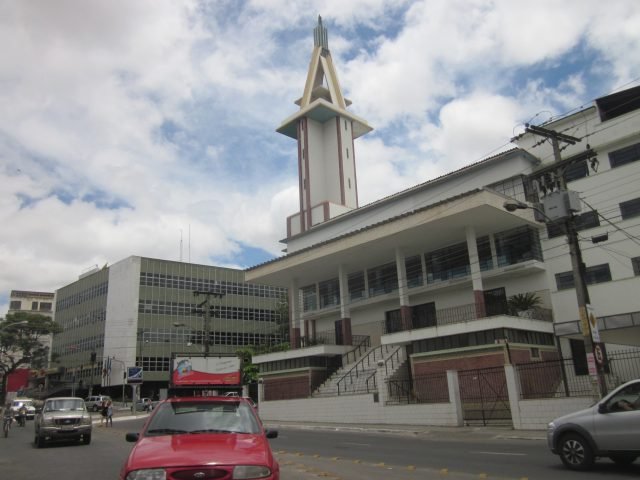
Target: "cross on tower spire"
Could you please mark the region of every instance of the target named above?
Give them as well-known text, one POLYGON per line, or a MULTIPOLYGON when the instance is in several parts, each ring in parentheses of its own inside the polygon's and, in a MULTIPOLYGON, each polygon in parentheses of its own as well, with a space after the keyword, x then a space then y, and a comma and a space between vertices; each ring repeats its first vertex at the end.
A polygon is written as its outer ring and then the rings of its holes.
POLYGON ((319 14, 318 19, 318 25, 314 29, 314 47, 320 47, 328 51, 328 39, 327 28, 323 26, 321 17, 319 14))

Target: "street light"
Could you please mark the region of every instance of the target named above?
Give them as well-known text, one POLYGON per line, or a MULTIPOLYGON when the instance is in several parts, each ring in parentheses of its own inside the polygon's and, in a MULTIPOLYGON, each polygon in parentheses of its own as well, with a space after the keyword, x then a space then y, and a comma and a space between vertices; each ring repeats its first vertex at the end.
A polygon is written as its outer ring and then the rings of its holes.
MULTIPOLYGON (((586 281, 585 268, 582 257, 577 230, 575 224, 573 213, 569 213, 565 220, 567 239, 570 249, 570 255, 572 267, 580 318, 583 328, 583 339, 587 356, 587 361, 595 363, 597 378, 597 385, 594 385, 594 396, 598 398, 607 394, 607 389, 601 365, 597 360, 599 352, 595 351, 601 347, 594 344, 587 305, 591 304, 586 281)), ((523 202, 512 199, 504 202, 503 206, 507 211, 512 212, 518 209, 531 209, 543 215, 547 220, 552 221, 543 210, 523 202)))
MULTIPOLYGON (((125 395, 125 387, 126 371, 126 367, 125 362, 118 359, 113 356, 110 360, 120 363, 122 366, 123 373, 122 384, 122 398, 123 406, 126 406, 125 395)), ((109 384, 111 384, 111 371, 109 371, 109 384)))

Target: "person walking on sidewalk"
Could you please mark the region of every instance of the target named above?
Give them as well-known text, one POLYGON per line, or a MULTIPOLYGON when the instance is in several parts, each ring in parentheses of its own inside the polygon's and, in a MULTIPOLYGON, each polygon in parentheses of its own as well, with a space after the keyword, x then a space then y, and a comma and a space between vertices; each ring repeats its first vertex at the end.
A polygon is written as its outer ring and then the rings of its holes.
POLYGON ((107 401, 103 400, 101 404, 100 412, 101 414, 101 419, 100 426, 101 426, 105 425, 107 418, 107 401))
POLYGON ((107 403, 107 410, 106 423, 106 427, 110 427, 109 426, 113 427, 113 406, 111 401, 109 400, 107 403))

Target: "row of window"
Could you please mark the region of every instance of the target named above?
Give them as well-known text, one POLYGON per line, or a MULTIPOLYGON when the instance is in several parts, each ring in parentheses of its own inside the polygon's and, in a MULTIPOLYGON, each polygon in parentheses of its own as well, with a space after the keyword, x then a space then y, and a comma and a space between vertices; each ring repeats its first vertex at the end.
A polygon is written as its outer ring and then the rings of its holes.
MULTIPOLYGON (((44 302, 32 301, 31 304, 31 311, 38 311, 51 312, 52 308, 52 302, 44 302)), ((22 310, 22 301, 18 300, 11 300, 9 310, 22 310)))
MULTIPOLYGON (((222 318, 232 320, 245 320, 271 322, 277 322, 280 318, 280 312, 269 309, 249 308, 222 305, 222 306, 210 306, 210 314, 212 318, 222 318)), ((197 304, 193 303, 171 302, 167 302, 156 300, 140 300, 139 305, 138 312, 142 314, 165 315, 169 315, 185 317, 203 315, 202 309, 199 309, 197 304)))
POLYGON ((494 344, 506 340, 510 342, 529 345, 543 345, 554 346, 554 336, 550 333, 537 332, 505 328, 498 328, 489 330, 438 337, 420 340, 413 342, 413 349, 414 353, 423 353, 451 349, 494 344))
MULTIPOLYGON (((609 264, 602 264, 600 265, 591 266, 585 268, 585 280, 587 285, 608 282, 612 279, 609 264)), ((575 283, 573 273, 573 271, 568 271, 555 274, 557 289, 560 290, 575 288, 575 283)))
POLYGON ((72 329, 83 327, 87 325, 102 323, 106 321, 106 312, 105 308, 100 310, 97 310, 70 318, 56 318, 56 320, 62 327, 64 331, 72 329))
MULTIPOLYGON (((609 152, 608 157, 610 166, 612 169, 640 160, 640 142, 614 151, 609 152)), ((589 175, 589 167, 586 159, 571 164, 567 167, 564 173, 564 179, 568 182, 583 178, 589 175)))
POLYGON ((83 303, 86 301, 106 295, 108 292, 108 281, 100 284, 92 286, 80 292, 76 293, 64 298, 58 298, 56 301, 56 312, 60 312, 75 305, 83 303))
POLYGON ((141 272, 140 277, 140 285, 164 288, 170 288, 186 290, 208 291, 228 295, 239 295, 272 298, 281 298, 286 296, 286 289, 270 286, 244 283, 213 280, 154 273, 141 272))
MULTIPOLYGON (((515 264, 530 260, 543 260, 538 230, 525 226, 494 234, 493 239, 497 258, 493 259, 491 240, 489 236, 480 237, 476 240, 481 271, 485 271, 494 268, 494 264, 501 267, 515 264)), ((468 276, 470 272, 470 263, 466 241, 434 251, 425 253, 424 257, 426 269, 426 283, 430 284, 468 276)), ((347 276, 349 297, 351 301, 367 297, 372 297, 392 292, 398 289, 397 267, 394 261, 362 271, 352 273, 347 276)), ((301 288, 301 296, 303 311, 309 311, 340 305, 339 280, 335 278, 312 285, 301 288)), ((423 286, 425 279, 421 255, 405 257, 405 265, 408 289, 423 286)))
MULTIPOLYGON (((209 345, 230 345, 239 346, 269 344, 279 343, 281 340, 278 334, 274 333, 242 332, 226 331, 209 331, 209 345)), ((205 334, 204 330, 191 330, 187 332, 153 331, 141 331, 138 338, 145 343, 167 343, 204 344, 205 334)))
MULTIPOLYGON (((72 355, 83 352, 92 352, 97 350, 103 346, 104 342, 104 335, 95 335, 92 336, 81 338, 74 340, 69 340, 61 344, 57 345, 54 344, 52 351, 60 356, 72 355)), ((87 364, 90 360, 90 355, 87 353, 86 358, 87 364)))

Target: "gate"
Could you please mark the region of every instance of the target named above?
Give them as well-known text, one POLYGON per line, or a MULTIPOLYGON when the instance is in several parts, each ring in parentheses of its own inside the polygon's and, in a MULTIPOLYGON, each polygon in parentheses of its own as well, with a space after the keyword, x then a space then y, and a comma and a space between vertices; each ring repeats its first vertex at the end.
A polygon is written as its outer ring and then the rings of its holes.
POLYGON ((463 414, 465 425, 512 425, 512 420, 505 372, 503 366, 489 368, 459 371, 458 375, 463 414))

